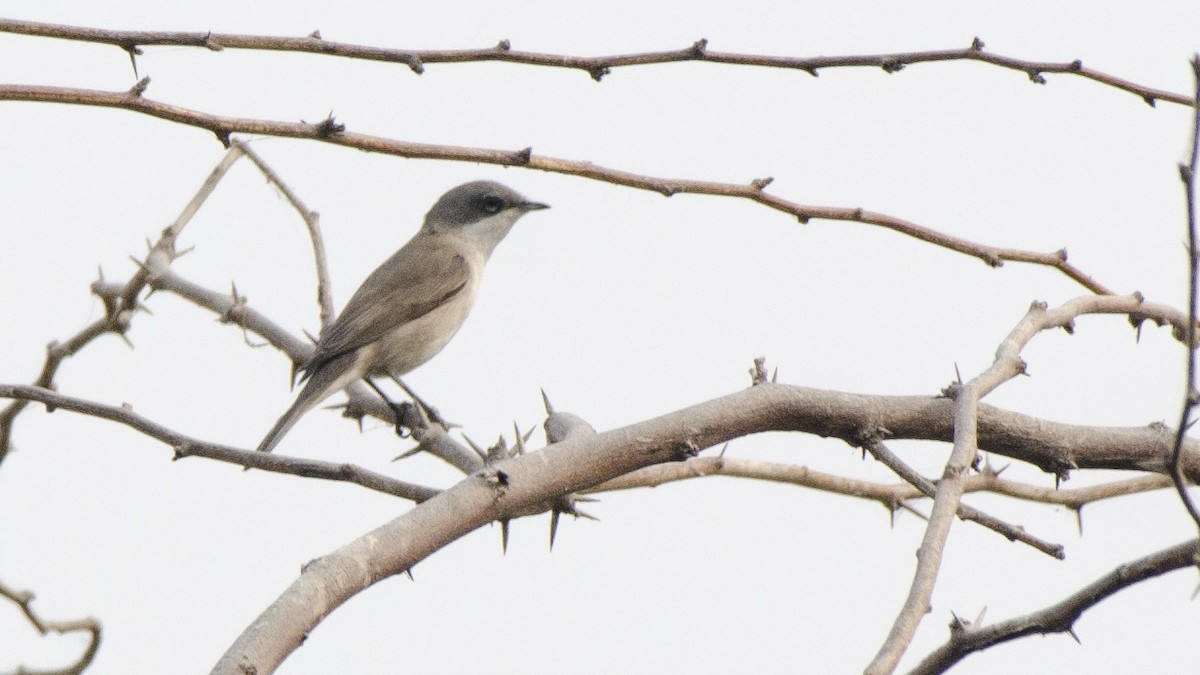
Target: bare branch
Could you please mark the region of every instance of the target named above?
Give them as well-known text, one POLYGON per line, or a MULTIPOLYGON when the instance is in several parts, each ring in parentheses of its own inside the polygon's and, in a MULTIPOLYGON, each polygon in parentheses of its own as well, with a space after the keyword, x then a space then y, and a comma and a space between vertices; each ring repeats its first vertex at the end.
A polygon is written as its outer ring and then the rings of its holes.
MULTIPOLYGON (((157 242, 152 245, 144 262, 139 262, 139 269, 118 291, 101 279, 92 285, 92 290, 104 300, 106 314, 104 318, 90 324, 65 342, 51 342, 47 349, 47 357, 34 386, 50 389, 57 371, 63 360, 73 355, 96 338, 107 333, 124 336, 130 325, 135 311, 140 308, 139 297, 147 285, 152 282, 155 274, 166 270, 177 255, 174 244, 182 230, 242 153, 240 149, 231 149, 214 168, 196 194, 172 224, 165 229, 157 242)), ((12 428, 16 418, 26 406, 26 400, 15 400, 0 413, 0 464, 11 448, 12 428)))
POLYGON ((367 488, 420 503, 437 494, 438 490, 394 479, 353 465, 307 460, 269 453, 260 453, 202 441, 185 435, 139 415, 128 404, 116 407, 68 396, 35 386, 0 384, 0 397, 42 402, 51 413, 58 408, 120 423, 150 437, 170 445, 175 451, 175 459, 194 456, 207 458, 253 469, 357 484, 367 488))
MULTIPOLYGON (((975 522, 1004 536, 1011 541, 1019 541, 1060 560, 1066 558, 1062 544, 1052 544, 1025 532, 1023 528, 1011 525, 999 519, 972 507, 959 503, 956 515, 963 520, 975 522)), ((869 453, 919 490, 926 496, 931 498, 935 497, 936 485, 907 465, 898 457, 878 438, 871 438, 864 442, 863 446, 869 453)))
POLYGON ((1185 343, 1189 346, 1186 359, 1186 387, 1170 461, 1172 479, 1181 500, 1196 525, 1200 529, 1200 514, 1188 491, 1186 481, 1180 466, 1184 438, 1191 425, 1191 414, 1200 403, 1200 392, 1197 388, 1196 365, 1196 332, 1195 325, 1198 309, 1198 275, 1200 271, 1200 242, 1198 244, 1195 185, 1195 177, 1200 161, 1200 54, 1195 54, 1191 62, 1195 81, 1196 93, 1195 113, 1193 117, 1193 134, 1188 164, 1180 164, 1179 170, 1185 192, 1187 220, 1188 282, 1188 312, 1189 320, 1185 343))
POLYGON ((319 224, 319 213, 309 210, 299 197, 265 162, 247 143, 232 141, 233 145, 239 148, 259 169, 271 184, 275 185, 300 215, 308 228, 313 249, 317 280, 317 295, 321 325, 326 326, 333 320, 334 312, 331 285, 325 248, 319 224))
MULTIPOLYGON (((623 490, 655 487, 669 483, 713 476, 730 476, 795 485, 878 502, 891 510, 907 506, 908 502, 926 496, 908 482, 888 485, 824 473, 804 466, 722 456, 693 458, 684 462, 656 465, 627 474, 590 488, 586 493, 599 493, 623 490)), ((1043 487, 999 478, 995 471, 985 471, 966 478, 965 493, 988 492, 1032 502, 1059 505, 1076 510, 1089 503, 1144 492, 1172 487, 1172 480, 1164 475, 1152 474, 1080 488, 1043 487)))
POLYGON ((1046 84, 1045 73, 1074 75, 1135 94, 1151 105, 1160 100, 1183 105, 1192 105, 1191 97, 1134 83, 1084 66, 1080 60, 1068 62, 1036 62, 985 52, 983 41, 977 36, 967 48, 870 55, 792 57, 722 52, 709 49, 707 39, 701 39, 681 49, 633 54, 585 57, 513 50, 509 40, 500 40, 495 46, 480 49, 436 50, 390 49, 323 40, 317 32, 303 38, 196 32, 110 30, 41 23, 21 20, 0 19, 0 32, 4 32, 109 44, 119 47, 133 57, 142 53, 139 47, 157 45, 201 47, 213 51, 232 49, 264 50, 322 54, 363 60, 402 63, 418 74, 424 73, 424 65, 436 63, 500 62, 582 70, 598 82, 615 68, 681 62, 705 62, 799 70, 814 76, 822 69, 850 67, 878 68, 893 74, 912 64, 967 60, 980 62, 1024 73, 1033 83, 1046 84))
MULTIPOLYGON (((950 526, 957 513, 968 472, 975 463, 980 448, 980 400, 1005 381, 1024 372, 1026 363, 1019 356, 1025 345, 1040 332, 1052 328, 1072 329, 1076 317, 1087 314, 1119 313, 1131 316, 1140 315, 1141 296, 1087 296, 1074 299, 1050 311, 1044 303, 1036 302, 998 348, 992 365, 979 375, 954 390, 954 446, 938 485, 925 534, 917 552, 918 565, 908 595, 884 643, 865 671, 870 674, 892 673, 910 643, 922 617, 927 613, 950 526)), ((1187 339, 1192 333, 1185 329, 1181 334, 1187 339)), ((1168 455, 1164 452, 1162 462, 1167 463, 1168 455)))
POLYGON ((1067 261, 1066 251, 1040 252, 998 247, 972 242, 895 217, 858 208, 803 205, 768 193, 754 183, 738 184, 695 180, 658 178, 600 166, 591 162, 534 155, 530 148, 512 151, 415 143, 345 131, 326 123, 285 122, 220 116, 159 102, 128 92, 113 92, 44 86, 0 85, 0 100, 17 100, 120 108, 211 131, 227 145, 232 134, 241 133, 307 139, 373 152, 411 158, 450 160, 520 167, 587 178, 659 193, 668 196, 680 193, 717 195, 747 199, 807 222, 814 219, 857 222, 879 226, 934 245, 974 257, 994 267, 1008 261, 1029 263, 1053 268, 1095 294, 1112 294, 1111 290, 1067 261))
POLYGON ((1001 643, 1030 635, 1063 632, 1072 633, 1073 625, 1084 612, 1117 592, 1149 579, 1168 572, 1197 564, 1198 546, 1194 539, 1117 567, 1113 571, 1060 602, 1033 613, 989 626, 952 627, 950 640, 946 644, 930 654, 912 671, 912 675, 926 675, 944 672, 968 655, 1001 643))
POLYGON ((71 632, 89 632, 89 644, 75 663, 60 668, 48 670, 35 669, 18 666, 17 675, 80 675, 90 666, 95 657, 101 643, 101 626, 98 620, 91 617, 70 621, 49 621, 43 619, 32 609, 33 593, 26 591, 17 591, 8 587, 0 581, 0 597, 7 598, 17 605, 30 623, 39 634, 43 636, 51 632, 61 634, 71 632))

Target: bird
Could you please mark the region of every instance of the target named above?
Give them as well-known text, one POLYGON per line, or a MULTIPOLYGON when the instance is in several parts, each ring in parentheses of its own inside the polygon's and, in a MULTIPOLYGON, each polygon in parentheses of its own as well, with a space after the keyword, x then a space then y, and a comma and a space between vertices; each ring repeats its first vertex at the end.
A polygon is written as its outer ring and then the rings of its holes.
POLYGON ((301 417, 324 400, 360 378, 378 390, 371 377, 390 377, 402 385, 399 378, 430 360, 444 348, 464 323, 479 291, 483 270, 493 251, 520 218, 529 212, 549 208, 546 204, 529 200, 510 188, 492 181, 473 181, 454 188, 442 195, 429 211, 419 232, 370 274, 353 295, 341 313, 320 334, 312 357, 295 371, 304 386, 295 400, 258 445, 257 452, 271 452, 301 417))

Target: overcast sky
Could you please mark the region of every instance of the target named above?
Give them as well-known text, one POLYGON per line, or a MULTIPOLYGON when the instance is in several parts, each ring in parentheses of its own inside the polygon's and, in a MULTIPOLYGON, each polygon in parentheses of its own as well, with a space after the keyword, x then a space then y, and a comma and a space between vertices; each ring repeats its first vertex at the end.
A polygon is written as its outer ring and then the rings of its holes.
MULTIPOLYGON (((534 152, 656 176, 742 183, 772 175, 770 191, 805 204, 872 209, 984 244, 1041 251, 1067 248, 1073 262, 1110 288, 1182 307, 1186 276, 1183 201, 1176 168, 1188 146, 1191 111, 1065 75, 1037 87, 1024 74, 974 62, 918 64, 892 75, 872 68, 800 72, 691 62, 617 69, 598 84, 580 71, 489 63, 430 65, 420 77, 403 66, 294 54, 149 46, 137 62, 150 98, 211 113, 284 121, 319 121, 331 112, 350 130, 403 140, 534 152)), ((480 443, 542 422, 539 388, 603 431, 745 388, 752 359, 764 355, 782 382, 849 392, 934 395, 956 376, 976 376, 1034 299, 1059 304, 1086 291, 1053 271, 1012 263, 998 269, 867 224, 797 220, 748 201, 641 192, 580 178, 467 163, 403 160, 303 141, 261 138, 251 144, 322 218, 336 305, 413 232, 437 196, 468 179, 496 179, 553 208, 525 218, 494 254, 475 310, 449 348, 406 380, 480 443)), ((907 591, 924 522, 863 501, 787 486, 720 478, 608 495, 588 508, 600 522, 563 520, 553 554, 547 552, 547 515, 517 521, 504 557, 497 527, 472 533, 402 577, 380 583, 333 612, 279 672, 860 672, 879 647, 907 591)), ((104 622, 104 641, 92 673, 205 672, 252 619, 293 580, 301 566, 408 510, 411 504, 355 487, 256 472, 198 459, 170 462, 170 448, 110 422, 32 407, 16 423, 16 450, 0 467, 0 581, 38 594, 36 609, 52 620, 92 615, 104 622)), ((914 3, 468 2, 277 3, 7 0, 0 15, 81 26, 303 36, 385 47, 476 48, 508 39, 516 49, 580 56, 680 49, 706 37, 712 50, 794 56, 849 55, 966 47, 978 35, 992 52, 1035 61, 1074 61, 1147 86, 1188 94, 1200 20, 1196 3, 914 3)), ((104 312, 87 287, 97 276, 127 280, 146 242, 175 218, 225 151, 210 133, 125 111, 0 102, 0 383, 33 382, 51 340, 68 338, 104 312)), ((128 335, 136 349, 106 335, 64 364, 55 382, 61 392, 133 409, 181 433, 251 449, 290 402, 289 359, 174 296, 154 294, 128 335)), ((966 500, 1068 549, 1059 562, 967 523, 954 525, 933 604, 901 669, 943 642, 951 613, 999 621, 1055 602, 1118 565, 1194 535, 1173 494, 1161 492, 1087 506, 1081 537, 1072 511, 978 495, 966 500)), ((1139 341, 1120 316, 1081 319, 1075 335, 1044 333, 1024 352, 1031 376, 1004 384, 986 402, 1057 421, 1129 427, 1177 418, 1184 356, 1166 329, 1144 328, 1139 341)), ((302 223, 247 161, 237 164, 183 234, 177 273, 218 291, 234 283, 250 304, 298 335, 319 330, 310 247, 302 223)), ((1194 672, 1200 650, 1195 571, 1180 571, 1121 594, 1087 614, 1070 637, 1029 638, 968 659, 960 672, 1194 672)), ((307 415, 276 452, 357 464, 425 485, 450 486, 461 476, 428 456, 391 463, 408 445, 378 421, 359 429, 331 411, 307 415)), ((124 91, 136 81, 126 54, 112 47, 0 34, 0 81, 124 91)), ((891 484, 896 477, 839 441, 775 433, 732 442, 727 455, 768 459, 891 484)), ((14 609, 0 605, 0 669, 64 663, 80 651, 81 638, 37 639, 14 609)), ((926 475, 938 476, 950 447, 909 442, 895 447, 926 475)), ((1053 476, 1016 464, 1005 476, 1052 486, 1053 476)), ((1123 477, 1094 471, 1072 476, 1071 488, 1123 477)))

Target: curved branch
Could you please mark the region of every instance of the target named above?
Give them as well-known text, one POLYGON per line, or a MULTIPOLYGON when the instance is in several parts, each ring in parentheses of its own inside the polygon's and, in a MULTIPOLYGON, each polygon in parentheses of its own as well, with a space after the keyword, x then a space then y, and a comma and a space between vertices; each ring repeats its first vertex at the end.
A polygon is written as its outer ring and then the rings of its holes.
POLYGON ((317 31, 305 37, 263 36, 200 32, 108 30, 0 18, 0 32, 4 32, 115 45, 133 56, 141 54, 140 46, 193 46, 211 50, 242 49, 322 54, 362 60, 402 63, 419 75, 426 64, 436 63, 500 62, 582 70, 598 82, 614 68, 680 62, 705 62, 799 70, 815 76, 820 69, 848 67, 879 68, 891 74, 911 64, 961 60, 976 61, 1023 73, 1035 84, 1046 84, 1044 73, 1076 75, 1138 96, 1151 105, 1160 100, 1183 105, 1193 105, 1190 97, 1137 84, 1084 66, 1080 60, 1068 62, 1037 62, 984 52, 984 42, 976 36, 968 48, 869 55, 793 57, 721 52, 709 49, 707 39, 701 39, 681 49, 633 54, 585 57, 512 50, 509 40, 501 40, 494 47, 479 49, 438 50, 390 49, 324 40, 317 31))
POLYGON ((1035 264, 1055 269, 1093 293, 1112 294, 1111 290, 1068 262, 1065 250, 1040 252, 991 246, 956 237, 900 218, 859 208, 805 205, 765 192, 768 179, 757 179, 745 184, 654 177, 601 166, 589 162, 534 155, 531 148, 514 151, 416 143, 345 131, 344 126, 330 119, 317 123, 285 122, 215 115, 155 101, 141 96, 149 79, 145 79, 128 92, 114 92, 58 87, 22 85, 0 85, 0 100, 14 100, 108 107, 128 110, 210 131, 228 146, 232 134, 239 133, 313 140, 371 152, 413 158, 459 161, 521 167, 586 178, 659 193, 669 197, 679 193, 704 194, 748 199, 806 222, 814 219, 857 222, 878 226, 947 249, 974 257, 996 268, 1008 261, 1035 264))
POLYGON ((43 619, 32 607, 33 593, 26 591, 17 591, 0 583, 0 597, 4 597, 16 604, 32 626, 43 636, 51 632, 62 634, 70 632, 88 632, 90 642, 75 662, 67 666, 50 670, 33 669, 20 666, 16 672, 21 675, 81 675, 92 663, 100 646, 102 631, 100 622, 92 617, 69 621, 51 621, 43 619))
POLYGON ((1168 572, 1197 564, 1198 544, 1194 539, 1117 567, 1113 571, 1060 602, 1033 613, 986 627, 966 625, 956 622, 951 624, 951 638, 946 644, 927 656, 911 673, 915 675, 925 675, 944 672, 970 654, 1004 642, 1031 635, 1064 632, 1074 636, 1073 625, 1084 612, 1117 592, 1141 582, 1168 572))
MULTIPOLYGON (((866 669, 867 673, 878 675, 893 672, 901 657, 908 648, 921 620, 927 613, 951 525, 958 512, 965 487, 965 479, 983 446, 981 440, 980 402, 982 398, 1008 380, 1025 372, 1026 363, 1019 357, 1025 346, 1041 331, 1056 328, 1072 331, 1076 317, 1088 314, 1120 313, 1131 316, 1140 315, 1141 296, 1087 296, 1075 299, 1049 310, 1044 302, 1035 302, 1026 314, 1001 343, 991 366, 954 390, 953 448, 937 488, 927 527, 917 552, 917 566, 906 599, 881 647, 866 669)), ((1169 445, 1165 445, 1160 451, 1160 461, 1166 471, 1171 469, 1169 445)), ((1194 337, 1189 323, 1177 328, 1186 340, 1194 337)))

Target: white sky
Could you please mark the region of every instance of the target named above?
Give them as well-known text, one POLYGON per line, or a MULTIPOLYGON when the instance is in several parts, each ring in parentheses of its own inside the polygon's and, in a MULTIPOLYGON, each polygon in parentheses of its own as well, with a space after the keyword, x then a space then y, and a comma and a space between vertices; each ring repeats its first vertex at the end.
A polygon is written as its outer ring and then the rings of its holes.
MULTIPOLYGON (((1062 75, 1036 87, 1021 74, 976 63, 920 64, 891 75, 870 68, 799 72, 692 63, 618 69, 598 84, 581 72, 486 63, 429 66, 421 77, 402 66, 299 55, 150 47, 138 62, 151 98, 218 114, 315 122, 331 111, 352 130, 411 141, 519 149, 660 176, 739 182, 773 175, 769 190, 803 203, 873 209, 983 243, 1034 250, 1069 249, 1072 261, 1110 287, 1181 306, 1184 297, 1183 204, 1176 168, 1187 146, 1191 112, 1062 75)), ((338 308, 372 268, 409 237, 436 196, 467 179, 495 178, 554 208, 524 219, 494 255, 478 306, 452 345, 407 381, 481 443, 541 422, 539 390, 604 430, 744 388, 752 358, 764 354, 785 382, 852 392, 933 395, 955 375, 975 376, 1033 299, 1058 304, 1084 291, 1053 272, 1013 263, 998 269, 864 224, 796 221, 749 202, 685 195, 667 198, 576 178, 488 166, 375 156, 309 142, 264 138, 253 145, 322 218, 338 308)), ((741 480, 713 479, 607 496, 589 508, 602 522, 563 520, 554 554, 546 554, 547 516, 517 521, 505 558, 496 527, 473 533, 416 568, 365 592, 331 615, 279 672, 847 672, 859 672, 878 648, 906 592, 923 523, 850 498, 741 480)), ((296 576, 300 566, 409 509, 410 504, 350 486, 251 472, 199 459, 170 463, 170 449, 109 422, 30 408, 16 426, 17 449, 0 468, 0 580, 38 593, 37 609, 49 619, 96 615, 106 630, 93 673, 206 672, 241 630, 296 576)), ((947 3, 603 3, 361 3, 353 9, 304 0, 286 3, 8 2, 0 15, 96 27, 300 35, 371 45, 422 48, 487 47, 506 37, 516 49, 584 55, 684 48, 704 36, 713 50, 805 56, 958 48, 980 35, 991 51, 1019 58, 1083 63, 1148 86, 1189 93, 1200 11, 1194 3, 947 3)), ((109 279, 127 279, 145 242, 176 216, 224 151, 209 133, 122 111, 0 102, 0 317, 0 382, 32 382, 50 340, 67 338, 104 311, 86 289, 100 265, 109 279)), ((110 335, 91 345, 59 370, 59 391, 133 409, 183 433, 251 449, 289 403, 288 361, 274 350, 246 348, 240 332, 170 295, 158 294, 130 332, 134 351, 110 335)), ((999 621, 1055 602, 1120 563, 1177 542, 1194 533, 1173 496, 1162 492, 1087 507, 1082 538, 1070 511, 972 495, 967 501, 1068 548, 1061 563, 968 524, 955 524, 933 605, 902 669, 945 640, 950 613, 999 621)), ((1146 328, 1138 343, 1122 318, 1082 319, 1075 335, 1043 334, 1024 352, 1032 376, 1005 384, 987 402, 1058 421, 1135 426, 1176 418, 1184 357, 1166 330, 1146 328)), ((177 272, 217 290, 235 283, 251 304, 294 331, 318 329, 309 246, 300 221, 243 161, 184 232, 177 272)), ((1195 672, 1200 624, 1193 572, 1177 572, 1111 598, 1077 624, 1081 647, 1062 635, 1022 640, 968 659, 958 672, 1195 672)), ((458 477, 437 459, 388 460, 409 447, 378 422, 362 433, 332 412, 311 412, 277 452, 360 464, 408 480, 447 487, 458 477)), ((126 90, 136 79, 116 48, 0 34, 0 81, 126 90)), ((840 443, 800 435, 772 435, 735 441, 727 452, 893 483, 891 474, 840 443)), ((72 659, 82 639, 36 639, 13 609, 0 606, 0 670, 72 659)), ((936 476, 949 446, 896 442, 908 461, 936 476)), ((1053 478, 1017 465, 1005 475, 1048 486, 1053 478)), ((1077 473, 1071 487, 1117 477, 1077 473)))

